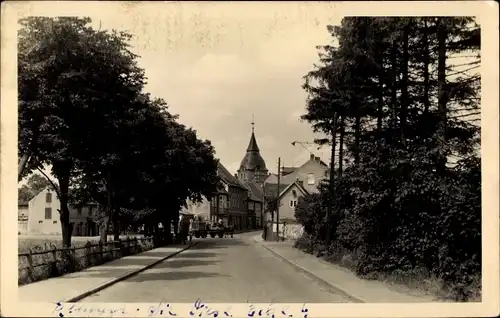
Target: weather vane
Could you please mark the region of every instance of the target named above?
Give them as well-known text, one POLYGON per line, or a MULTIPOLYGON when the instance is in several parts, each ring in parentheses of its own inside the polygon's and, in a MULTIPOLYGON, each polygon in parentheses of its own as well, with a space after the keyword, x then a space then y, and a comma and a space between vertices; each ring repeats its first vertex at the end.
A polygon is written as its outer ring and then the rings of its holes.
POLYGON ((255 123, 254 120, 254 116, 252 113, 252 123, 251 121, 252 129, 252 134, 254 131, 254 127, 255 123))

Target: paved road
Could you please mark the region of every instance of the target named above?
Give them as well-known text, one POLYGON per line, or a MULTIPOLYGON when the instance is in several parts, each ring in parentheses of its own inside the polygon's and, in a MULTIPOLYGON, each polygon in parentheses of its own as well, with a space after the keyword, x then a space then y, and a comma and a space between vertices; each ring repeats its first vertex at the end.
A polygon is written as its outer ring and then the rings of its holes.
POLYGON ((255 233, 238 234, 232 239, 204 239, 194 247, 152 268, 86 298, 80 302, 154 302, 158 301, 190 303, 199 297, 205 302, 260 302, 264 303, 275 302, 304 302, 308 303, 319 302, 331 303, 350 302, 346 298, 335 293, 308 277, 291 265, 279 259, 266 249, 250 239, 255 233))

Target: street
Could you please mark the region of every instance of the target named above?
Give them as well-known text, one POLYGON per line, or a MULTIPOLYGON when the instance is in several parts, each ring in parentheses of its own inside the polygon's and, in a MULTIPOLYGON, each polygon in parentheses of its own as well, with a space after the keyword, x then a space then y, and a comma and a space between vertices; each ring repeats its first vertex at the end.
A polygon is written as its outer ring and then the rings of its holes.
POLYGON ((184 303, 193 301, 200 297, 204 302, 220 303, 229 302, 284 302, 288 303, 297 302, 312 303, 316 302, 331 303, 350 302, 347 298, 334 293, 308 277, 288 263, 280 260, 270 252, 250 239, 257 233, 236 234, 234 238, 216 239, 203 239, 194 247, 181 253, 174 257, 165 261, 150 269, 81 300, 81 302, 179 302, 184 303))

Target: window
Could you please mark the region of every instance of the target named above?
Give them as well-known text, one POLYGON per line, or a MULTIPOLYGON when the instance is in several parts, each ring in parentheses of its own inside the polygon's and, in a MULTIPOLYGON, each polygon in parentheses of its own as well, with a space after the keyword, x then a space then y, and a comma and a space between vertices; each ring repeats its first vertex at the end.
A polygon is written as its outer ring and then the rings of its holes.
POLYGON ((308 173, 307 178, 307 184, 310 185, 314 185, 315 183, 314 174, 312 173, 308 173))
POLYGON ((82 208, 81 207, 77 207, 77 214, 80 215, 82 214, 82 208))
POLYGON ((296 207, 297 203, 297 201, 295 200, 291 200, 290 203, 290 207, 296 207))
POLYGON ((52 217, 52 211, 51 207, 47 207, 46 209, 45 207, 45 219, 51 219, 52 217))
POLYGON ((51 203, 52 201, 52 195, 49 191, 49 193, 46 193, 46 203, 51 203))
POLYGON ((88 207, 88 216, 92 216, 93 213, 92 208, 93 207, 88 207))
POLYGON ((57 221, 53 221, 53 224, 57 224, 57 221))

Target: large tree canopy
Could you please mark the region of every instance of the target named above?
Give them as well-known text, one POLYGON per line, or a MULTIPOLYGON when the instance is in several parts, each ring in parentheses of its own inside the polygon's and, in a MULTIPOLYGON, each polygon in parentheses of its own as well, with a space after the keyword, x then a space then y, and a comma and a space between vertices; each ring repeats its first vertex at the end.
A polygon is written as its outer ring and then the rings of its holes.
POLYGON ((200 140, 194 131, 177 122, 177 116, 170 114, 165 101, 153 98, 142 91, 145 82, 144 71, 137 64, 135 54, 131 52, 128 42, 132 36, 124 32, 96 30, 89 25, 91 20, 87 18, 57 18, 31 17, 21 21, 22 28, 19 33, 19 151, 20 158, 19 178, 36 169, 43 172, 43 167, 49 165, 57 182, 55 190, 61 203, 60 214, 64 245, 70 245, 72 228, 69 216, 68 202, 82 203, 92 201, 99 203, 101 212, 102 240, 106 239, 108 224, 112 224, 116 237, 127 224, 150 220, 174 220, 187 199, 199 200, 215 191, 218 181, 214 151, 209 141, 200 140))

